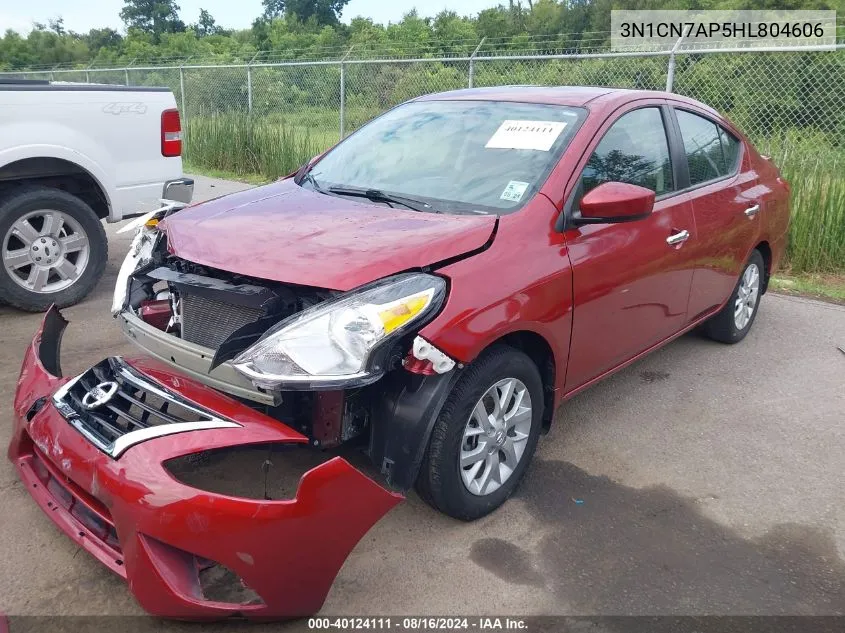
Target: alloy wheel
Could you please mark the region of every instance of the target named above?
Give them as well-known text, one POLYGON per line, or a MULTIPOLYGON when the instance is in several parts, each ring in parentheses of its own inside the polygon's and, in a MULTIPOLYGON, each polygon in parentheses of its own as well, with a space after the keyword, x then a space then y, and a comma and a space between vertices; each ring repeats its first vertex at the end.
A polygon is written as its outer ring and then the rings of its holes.
POLYGON ((517 378, 507 378, 497 382, 487 390, 476 404, 465 426, 459 457, 459 468, 464 486, 472 495, 483 496, 493 493, 512 476, 524 454, 532 426, 532 406, 531 397, 525 384, 517 378))
POLYGON ((90 257, 90 245, 88 237, 78 221, 63 211, 42 209, 27 213, 14 222, 3 238, 2 247, 3 266, 13 281, 26 290, 40 294, 56 293, 68 288, 82 276, 90 257))
POLYGON ((742 330, 748 325, 754 313, 759 295, 760 274, 757 265, 752 263, 748 266, 744 272, 739 285, 735 303, 734 316, 734 321, 737 329, 742 330))

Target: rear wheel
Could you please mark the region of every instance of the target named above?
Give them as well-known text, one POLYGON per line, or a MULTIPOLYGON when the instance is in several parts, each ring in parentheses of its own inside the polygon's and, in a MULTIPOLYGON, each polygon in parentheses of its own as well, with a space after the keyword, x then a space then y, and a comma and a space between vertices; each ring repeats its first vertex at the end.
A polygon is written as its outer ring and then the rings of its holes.
POLYGON ((763 286, 764 277, 766 273, 764 260, 760 252, 754 249, 742 272, 732 295, 722 310, 707 321, 703 330, 711 339, 730 344, 736 343, 742 340, 750 330, 756 317, 763 286))
POLYGON ((47 187, 28 187, 16 191, 0 202, 0 300, 24 310, 41 312, 53 304, 63 307, 77 303, 92 290, 102 275, 107 259, 107 239, 101 222, 87 204, 75 196, 61 190, 47 187))
POLYGON ((540 375, 533 361, 524 353, 506 346, 496 346, 486 352, 468 367, 455 385, 437 419, 417 482, 417 488, 423 498, 436 509, 461 520, 475 520, 495 510, 512 494, 522 478, 535 450, 541 427, 543 408, 543 390, 540 375))

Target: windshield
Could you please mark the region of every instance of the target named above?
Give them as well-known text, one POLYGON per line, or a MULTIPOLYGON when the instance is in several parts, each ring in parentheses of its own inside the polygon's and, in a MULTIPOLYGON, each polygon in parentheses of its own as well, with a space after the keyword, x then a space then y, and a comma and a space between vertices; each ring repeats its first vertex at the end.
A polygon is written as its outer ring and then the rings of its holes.
POLYGON ((363 127, 333 149, 312 168, 309 179, 301 182, 325 191, 333 187, 375 190, 382 193, 422 201, 439 211, 495 213, 499 214, 515 211, 531 198, 543 183, 572 137, 586 113, 583 109, 552 105, 483 101, 423 101, 407 103, 392 110, 363 127))

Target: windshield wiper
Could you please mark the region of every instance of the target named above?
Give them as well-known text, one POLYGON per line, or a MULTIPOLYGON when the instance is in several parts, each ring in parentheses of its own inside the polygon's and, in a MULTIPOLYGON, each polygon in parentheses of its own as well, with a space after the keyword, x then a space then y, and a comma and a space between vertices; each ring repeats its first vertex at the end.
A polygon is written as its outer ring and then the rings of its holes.
POLYGON ((301 178, 299 182, 305 181, 309 182, 315 191, 320 193, 324 193, 324 191, 313 176, 311 175, 310 171, 306 171, 301 178))
POLYGON ((415 211, 441 213, 440 210, 423 201, 408 197, 398 195, 390 194, 380 190, 371 188, 356 188, 340 186, 328 187, 328 192, 339 195, 365 198, 375 202, 397 203, 415 211))
POLYGON ((311 166, 309 162, 305 162, 298 170, 294 176, 293 180, 296 184, 301 186, 303 182, 309 182, 315 191, 323 193, 324 192, 322 188, 311 174, 310 169, 311 166))

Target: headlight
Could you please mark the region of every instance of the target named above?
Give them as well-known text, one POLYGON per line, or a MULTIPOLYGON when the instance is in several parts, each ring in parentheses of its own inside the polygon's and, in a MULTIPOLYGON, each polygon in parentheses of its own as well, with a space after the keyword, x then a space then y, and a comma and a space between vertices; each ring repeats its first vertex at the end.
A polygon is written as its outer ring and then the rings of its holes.
POLYGON ((149 262, 161 236, 157 228, 158 222, 162 219, 188 206, 184 203, 162 200, 163 206, 133 220, 117 230, 117 234, 136 231, 128 253, 119 270, 115 286, 111 311, 113 316, 117 316, 126 306, 130 289, 130 278, 137 269, 149 262))
POLYGON ((332 388, 367 384, 379 378, 385 372, 377 352, 384 348, 382 344, 403 334, 439 309, 446 295, 446 282, 441 278, 429 274, 401 274, 372 284, 339 299, 328 301, 289 318, 270 329, 262 338, 232 361, 235 368, 250 379, 256 386, 270 389, 282 387, 295 388, 332 388))

